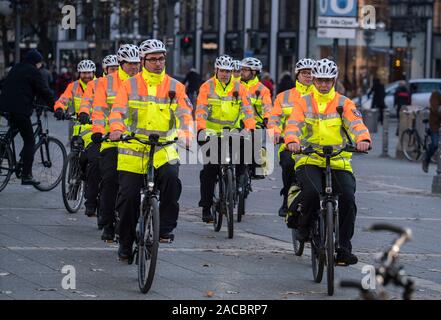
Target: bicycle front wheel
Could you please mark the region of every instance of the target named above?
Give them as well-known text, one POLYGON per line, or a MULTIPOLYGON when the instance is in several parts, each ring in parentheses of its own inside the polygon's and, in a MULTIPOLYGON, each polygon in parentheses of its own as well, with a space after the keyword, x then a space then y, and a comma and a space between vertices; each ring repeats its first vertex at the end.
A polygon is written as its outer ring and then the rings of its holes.
POLYGON ((320 283, 322 280, 324 270, 325 258, 323 253, 324 227, 324 223, 320 213, 320 217, 313 222, 313 231, 311 243, 311 260, 312 264, 313 278, 316 283, 320 283))
POLYGON ((10 148, 4 141, 0 141, 0 193, 6 187, 14 170, 13 165, 13 159, 12 152, 10 148))
POLYGON ((417 137, 413 130, 409 129, 406 129, 402 134, 400 141, 404 155, 409 161, 417 161, 421 154, 419 142, 417 137))
POLYGON ((138 246, 138 280, 140 291, 145 294, 149 291, 153 282, 156 267, 159 243, 159 208, 157 198, 151 197, 148 201, 148 205, 144 204, 142 206, 142 217, 140 220, 138 246))
POLYGON ((227 210, 228 237, 229 239, 233 238, 234 232, 234 216, 233 218, 234 210, 234 206, 233 185, 233 180, 232 171, 233 170, 229 169, 226 172, 226 196, 227 204, 226 202, 227 210))
POLYGON ((40 184, 33 187, 41 191, 49 191, 55 188, 60 182, 62 178, 62 172, 67 158, 66 151, 61 141, 52 137, 45 137, 37 143, 34 153, 34 160, 32 169, 33 171, 33 175, 40 184))
POLYGON ((81 178, 81 169, 79 161, 79 155, 71 152, 68 156, 66 165, 63 169, 62 180, 62 195, 64 204, 68 212, 72 213, 76 213, 80 208, 82 204, 84 196, 84 182, 81 178))
POLYGON ((334 208, 332 202, 328 202, 326 206, 326 253, 327 275, 327 287, 328 295, 332 296, 334 292, 334 275, 335 255, 334 222, 334 208))

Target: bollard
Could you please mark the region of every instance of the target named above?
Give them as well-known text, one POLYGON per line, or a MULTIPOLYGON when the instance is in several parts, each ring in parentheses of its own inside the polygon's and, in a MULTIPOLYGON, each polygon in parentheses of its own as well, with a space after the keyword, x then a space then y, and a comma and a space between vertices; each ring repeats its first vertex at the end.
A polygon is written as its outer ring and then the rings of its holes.
POLYGON ((389 120, 390 114, 388 109, 386 108, 384 109, 383 110, 383 134, 382 152, 381 157, 385 157, 385 158, 389 157, 388 153, 388 149, 389 129, 389 120))
MULTIPOLYGON (((435 194, 441 194, 441 152, 438 152, 437 170, 437 174, 434 176, 432 184, 432 193, 435 194)), ((440 151, 441 149, 441 139, 439 139, 438 147, 438 151, 440 151)), ((441 126, 439 130, 440 138, 441 136, 441 126)))

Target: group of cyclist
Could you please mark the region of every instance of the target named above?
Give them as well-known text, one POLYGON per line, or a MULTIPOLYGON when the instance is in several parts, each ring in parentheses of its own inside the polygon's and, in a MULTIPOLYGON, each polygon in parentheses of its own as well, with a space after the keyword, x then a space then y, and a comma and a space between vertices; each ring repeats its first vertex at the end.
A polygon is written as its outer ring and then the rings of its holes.
MULTIPOLYGON (((296 87, 279 94, 273 103, 270 91, 260 81, 262 62, 251 56, 240 61, 226 55, 219 56, 214 63, 214 76, 200 86, 195 109, 186 94, 184 85, 166 74, 165 65, 168 50, 160 40, 149 39, 136 46, 132 44, 121 45, 116 54, 107 56, 102 61, 104 76, 95 78, 96 68, 95 63, 85 59, 77 65, 79 79, 70 84, 55 104, 54 116, 61 121, 67 113, 76 113, 80 122, 73 125, 70 131, 73 137, 81 137, 85 143, 84 162, 85 196, 86 216, 98 216, 98 226, 103 229, 101 239, 112 242, 117 232, 119 239, 119 260, 129 261, 132 255, 140 206, 140 192, 147 166, 149 147, 134 140, 129 143, 121 142, 122 134, 129 133, 147 140, 151 134, 158 134, 160 141, 179 140, 180 144, 189 148, 195 138, 200 145, 208 142, 207 137, 221 134, 225 128, 246 130, 265 129, 276 144, 281 143, 279 155, 283 184, 281 194, 284 198, 278 215, 286 217, 288 210, 298 214, 297 224, 299 240, 308 240, 310 222, 319 206, 324 160, 317 156, 298 154, 302 145, 318 148, 325 146, 342 147, 350 140, 354 141, 359 152, 370 149, 371 137, 354 102, 334 90, 338 74, 338 65, 327 59, 316 60, 305 58, 298 61, 295 68, 296 87), (292 204, 288 206, 288 193, 292 184, 300 186, 301 191, 292 204), (337 112, 337 106, 343 106, 343 114, 337 112), (350 137, 343 133, 342 126, 346 127, 350 137)), ((175 146, 169 145, 157 150, 154 156, 155 177, 160 199, 160 242, 172 242, 177 224, 182 183, 179 177, 179 155, 175 146)), ((351 165, 351 153, 343 153, 331 161, 334 183, 339 194, 340 234, 340 248, 336 258, 340 263, 348 265, 357 263, 357 257, 352 254, 351 239, 353 235, 356 212, 355 195, 355 181, 351 165)), ((199 205, 202 209, 202 222, 213 223, 211 209, 219 162, 204 164, 200 177, 200 197, 199 205)), ((264 178, 255 172, 254 178, 264 178)))

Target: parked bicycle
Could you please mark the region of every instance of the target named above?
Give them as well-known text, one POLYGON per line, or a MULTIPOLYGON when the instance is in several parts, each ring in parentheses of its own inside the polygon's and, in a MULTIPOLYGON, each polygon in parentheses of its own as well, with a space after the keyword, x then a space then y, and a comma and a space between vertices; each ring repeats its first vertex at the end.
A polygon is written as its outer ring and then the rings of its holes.
MULTIPOLYGON (((71 150, 67 157, 66 165, 63 169, 62 180, 62 196, 65 207, 69 213, 76 213, 80 208, 84 199, 85 179, 84 174, 84 169, 81 165, 81 157, 85 149, 84 142, 81 136, 81 126, 78 135, 72 137, 70 144, 71 150)), ((79 120, 76 114, 65 113, 64 120, 70 120, 79 125, 79 120)), ((89 121, 90 125, 93 122, 89 121)))
POLYGON ((385 300, 389 299, 389 295, 385 289, 386 285, 393 284, 403 289, 402 298, 404 300, 411 300, 415 289, 415 282, 407 276, 402 265, 398 265, 398 255, 401 248, 404 244, 412 238, 412 233, 410 229, 403 229, 397 226, 385 224, 375 224, 368 229, 368 231, 389 231, 398 234, 399 236, 392 244, 390 248, 384 252, 381 256, 379 265, 375 269, 376 273, 374 278, 375 284, 373 289, 371 290, 362 285, 361 281, 349 280, 345 280, 341 281, 340 286, 344 288, 354 288, 360 290, 360 297, 365 300, 385 300))
MULTIPOLYGON (((32 169, 34 177, 41 183, 33 186, 40 191, 49 191, 55 188, 61 182, 63 166, 66 161, 66 151, 62 142, 56 138, 49 135, 48 124, 48 117, 47 112, 52 110, 48 107, 39 105, 35 105, 37 121, 32 125, 35 126, 34 134, 36 141, 34 152, 34 160, 32 169), (45 119, 45 126, 43 126, 42 117, 45 119)), ((22 163, 21 159, 17 160, 17 155, 15 141, 15 137, 19 132, 16 127, 10 126, 6 132, 0 134, 0 193, 6 186, 14 172, 17 178, 21 178, 22 170, 22 163)), ((8 113, 3 113, 3 117, 8 118, 8 113)))
MULTIPOLYGON (((428 149, 431 142, 431 138, 429 124, 429 120, 425 119, 422 121, 424 125, 424 135, 425 136, 421 137, 417 129, 416 121, 419 113, 429 110, 425 107, 424 109, 415 111, 402 111, 405 113, 413 116, 411 128, 404 130, 400 138, 400 143, 402 147, 403 152, 406 158, 410 161, 419 161, 428 149)), ((431 159, 435 164, 436 155, 431 159)))

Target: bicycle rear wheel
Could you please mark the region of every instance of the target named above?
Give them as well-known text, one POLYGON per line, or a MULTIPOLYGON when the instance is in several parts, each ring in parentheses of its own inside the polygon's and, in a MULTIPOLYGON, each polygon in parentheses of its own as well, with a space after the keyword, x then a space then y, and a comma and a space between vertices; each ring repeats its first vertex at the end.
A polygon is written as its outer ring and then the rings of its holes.
POLYGON ((84 182, 81 178, 81 169, 79 161, 79 155, 75 153, 70 153, 68 156, 66 166, 64 166, 62 176, 62 192, 63 202, 66 208, 69 213, 76 213, 80 208, 82 204, 84 197, 84 182))
POLYGON ((291 229, 292 233, 292 239, 294 252, 296 256, 302 256, 304 249, 304 242, 297 239, 297 229, 293 228, 291 229))
POLYGON ((324 270, 325 258, 322 248, 323 248, 324 230, 324 223, 320 212, 319 218, 313 222, 313 231, 311 243, 311 260, 312 264, 313 278, 316 283, 320 283, 322 280, 324 270))
POLYGON ((222 226, 222 223, 224 211, 224 207, 223 200, 225 187, 223 185, 223 180, 219 178, 216 183, 215 186, 215 190, 213 199, 213 203, 211 208, 213 217, 214 219, 213 224, 214 230, 215 232, 219 232, 222 226))
POLYGON ((231 169, 227 169, 226 174, 226 190, 225 188, 226 196, 227 217, 228 237, 229 239, 233 238, 234 234, 234 205, 233 184, 233 178, 232 174, 233 174, 231 169))
POLYGON ((13 165, 13 159, 12 152, 9 146, 2 140, 0 142, 0 193, 6 187, 14 170, 13 165))
POLYGON ((244 172, 239 178, 238 202, 237 218, 237 222, 241 222, 242 218, 242 217, 245 213, 246 198, 247 186, 247 176, 244 172))
POLYGON ((334 208, 332 202, 328 202, 326 205, 326 253, 327 275, 327 287, 328 295, 332 296, 334 292, 334 277, 335 255, 335 250, 334 227, 334 208))
POLYGON ((140 231, 138 242, 138 280, 140 291, 145 294, 150 290, 154 278, 158 253, 159 241, 159 208, 157 199, 154 196, 149 199, 144 201, 145 202, 142 206, 143 211, 141 216, 139 229, 140 231))
POLYGON ((417 161, 421 154, 420 148, 420 145, 417 137, 413 130, 409 129, 406 129, 402 134, 400 140, 400 141, 404 155, 409 161, 417 161))
POLYGON ((60 182, 62 178, 62 172, 67 158, 66 151, 62 143, 58 139, 51 137, 42 138, 37 145, 34 152, 33 173, 34 177, 41 183, 33 186, 40 191, 49 191, 55 188, 60 182))

